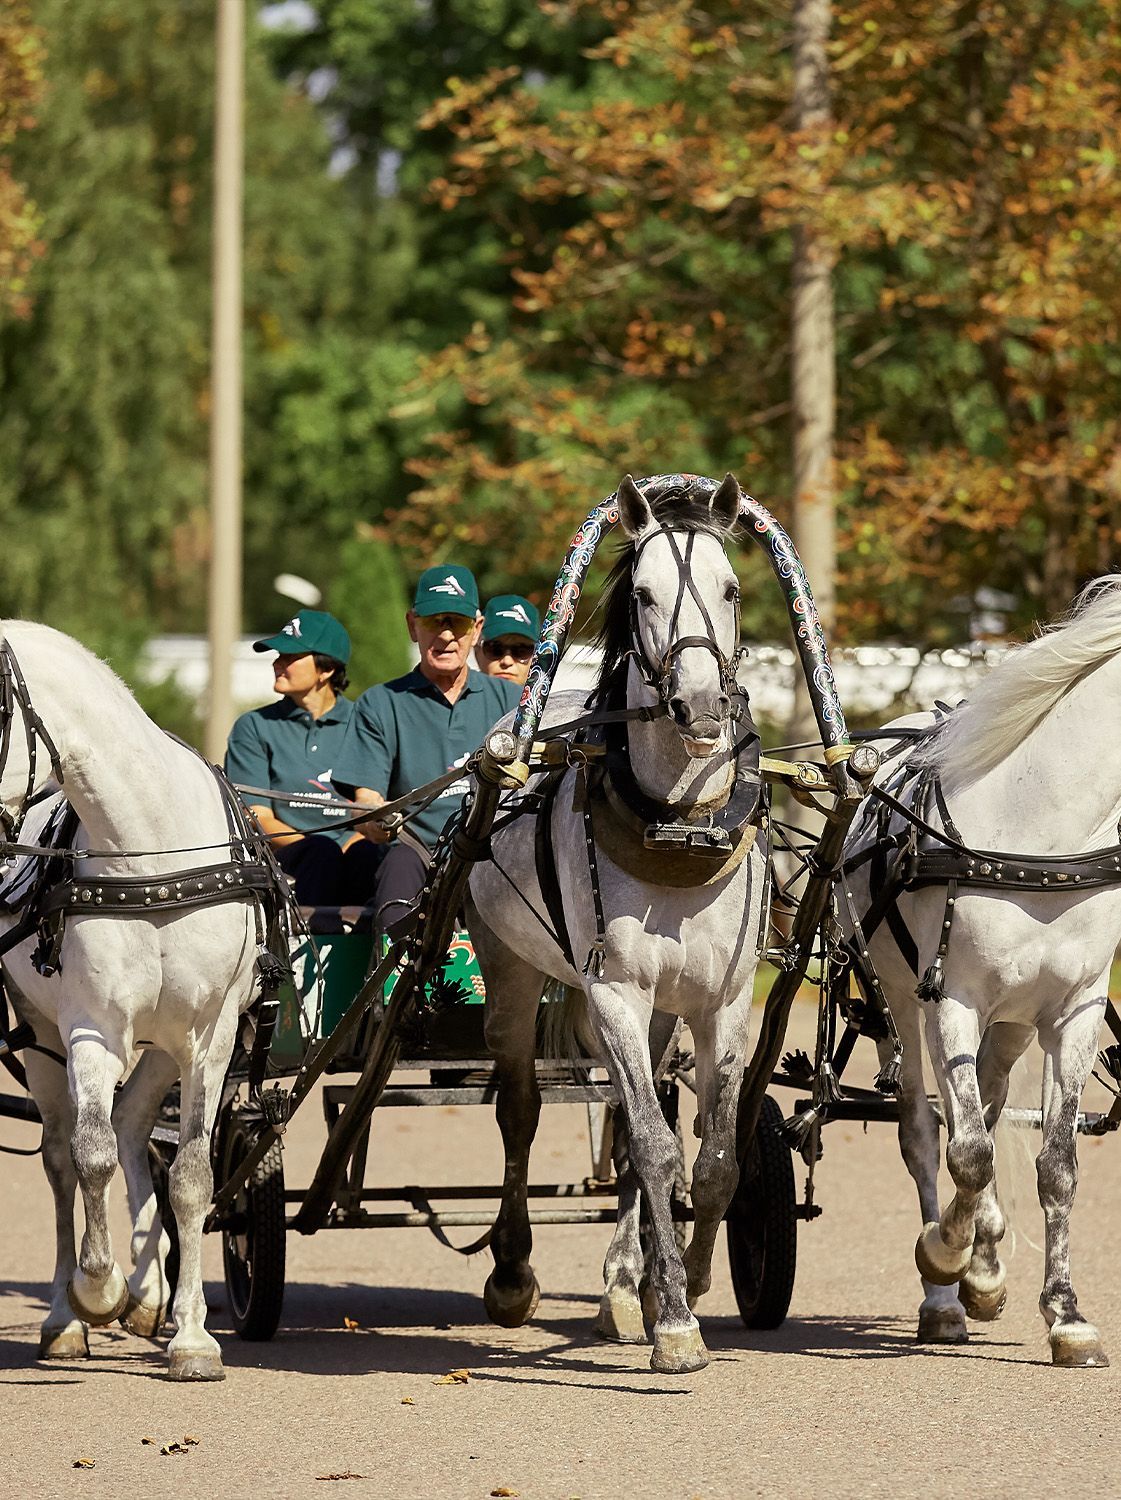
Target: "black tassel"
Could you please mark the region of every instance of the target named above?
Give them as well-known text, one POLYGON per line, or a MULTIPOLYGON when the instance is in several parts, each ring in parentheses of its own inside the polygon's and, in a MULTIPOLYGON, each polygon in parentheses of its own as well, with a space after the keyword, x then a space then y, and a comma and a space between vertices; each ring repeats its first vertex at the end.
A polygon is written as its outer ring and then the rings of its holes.
MULTIPOLYGON (((790 1148, 800 1154, 805 1162, 809 1165, 814 1126, 818 1121, 818 1111, 814 1106, 785 1119, 778 1128, 779 1135, 790 1148)), ((822 1148, 819 1134, 817 1141, 815 1160, 821 1160, 822 1148)))
POLYGON ((937 1003, 945 998, 944 979, 944 970, 941 957, 936 957, 934 961, 926 971, 915 991, 917 998, 922 1001, 932 1001, 937 1003))
POLYGON ((605 938, 597 937, 589 950, 583 969, 584 974, 594 979, 601 979, 605 971, 605 938))
POLYGON ((887 1096, 896 1096, 901 1090, 902 1052, 896 1052, 883 1066, 876 1077, 874 1085, 877 1091, 887 1096))
POLYGON ((1099 1063, 1112 1080, 1115 1085, 1121 1085, 1121 1045, 1114 1043, 1102 1050, 1099 1054, 1099 1063))
POLYGON ((839 1081, 830 1061, 827 1057, 823 1062, 818 1074, 818 1096, 820 1101, 826 1103, 836 1102, 843 1098, 843 1092, 839 1081))
POLYGON ((807 1053, 801 1049, 797 1049, 783 1055, 781 1067, 783 1072, 790 1078, 808 1083, 813 1077, 813 1066, 807 1053))

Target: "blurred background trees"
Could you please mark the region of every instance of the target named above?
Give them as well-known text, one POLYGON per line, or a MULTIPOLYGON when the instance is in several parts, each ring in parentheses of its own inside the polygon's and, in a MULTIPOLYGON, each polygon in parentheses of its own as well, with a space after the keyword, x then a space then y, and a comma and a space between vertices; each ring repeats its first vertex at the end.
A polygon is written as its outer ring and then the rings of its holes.
MULTIPOLYGON (((387 676, 402 641, 380 647, 414 570, 452 555, 476 567, 485 593, 510 588, 543 599, 574 525, 626 472, 734 470, 748 489, 790 521, 791 270, 795 241, 807 231, 833 260, 837 350, 838 629, 842 639, 960 640, 979 585, 1016 594, 1020 623, 1062 609, 1081 580, 1121 562, 1121 353, 1113 258, 1120 231, 1121 0, 861 0, 835 5, 829 53, 833 116, 823 128, 793 129, 791 0, 379 0, 265 4, 249 44, 246 122, 246 629, 273 628, 285 608, 270 583, 282 569, 306 575, 345 610, 369 672, 387 676)), ((5 545, 0 610, 46 618, 127 663, 150 631, 199 629, 204 617, 212 16, 209 0, 4 0, 0 11, 0 513, 5 545)), ((757 558, 745 557, 745 623, 752 634, 781 634, 782 604, 757 558)))

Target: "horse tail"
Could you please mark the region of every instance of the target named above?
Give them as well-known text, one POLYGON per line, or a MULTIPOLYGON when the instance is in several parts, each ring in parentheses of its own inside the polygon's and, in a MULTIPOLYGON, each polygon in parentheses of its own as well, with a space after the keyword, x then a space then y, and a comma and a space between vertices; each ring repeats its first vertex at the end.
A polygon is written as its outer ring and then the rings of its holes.
POLYGON ((550 1061, 567 1061, 585 1055, 595 1056, 598 1052, 588 1019, 586 996, 582 987, 569 987, 556 980, 550 980, 544 992, 543 1007, 542 1057, 550 1061))
MULTIPOLYGON (((1038 1192, 1035 1161, 1038 1139, 1038 1132, 1013 1123, 1002 1115, 995 1132, 996 1174, 998 1200, 1005 1220, 1005 1237, 1001 1247, 1002 1257, 1006 1262, 1012 1259, 1021 1240, 1038 1253, 1044 1248, 1034 1239, 1030 1227, 1038 1214, 1038 1192)), ((1025 1053, 1014 1064, 1009 1079, 1007 1107, 1022 1109, 1038 1108, 1041 1095, 1041 1071, 1038 1058, 1025 1053)))

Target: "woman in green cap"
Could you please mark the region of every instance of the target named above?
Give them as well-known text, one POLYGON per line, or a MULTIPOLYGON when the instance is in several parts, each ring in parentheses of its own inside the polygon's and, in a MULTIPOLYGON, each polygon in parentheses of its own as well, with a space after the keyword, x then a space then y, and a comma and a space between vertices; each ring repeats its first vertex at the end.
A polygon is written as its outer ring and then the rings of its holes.
POLYGON ((321 611, 301 610, 276 635, 254 642, 254 650, 279 652, 273 663, 274 689, 280 700, 240 716, 229 735, 225 764, 226 773, 238 787, 258 789, 241 794, 270 838, 281 867, 294 878, 296 899, 304 906, 363 905, 372 892, 381 852, 352 827, 336 827, 351 815, 338 802, 331 781, 335 760, 351 717, 352 702, 343 695, 351 646, 346 630, 334 616, 321 611), (271 801, 261 792, 284 792, 295 800, 271 801))
POLYGON ((529 600, 517 595, 502 595, 491 599, 485 609, 480 640, 476 648, 476 655, 482 671, 489 676, 502 678, 523 687, 526 682, 534 648, 540 632, 540 621, 537 609, 529 600))

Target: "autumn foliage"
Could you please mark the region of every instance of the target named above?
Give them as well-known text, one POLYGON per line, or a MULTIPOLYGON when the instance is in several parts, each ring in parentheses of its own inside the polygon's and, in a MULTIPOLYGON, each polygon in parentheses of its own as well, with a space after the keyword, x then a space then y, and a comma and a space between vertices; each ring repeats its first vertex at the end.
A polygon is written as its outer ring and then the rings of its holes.
POLYGON ((1025 616, 1062 608, 1083 576, 1121 565, 1121 306, 1114 267, 1121 234, 1121 2, 1109 0, 950 3, 946 0, 866 0, 836 6, 831 46, 834 122, 823 133, 789 129, 789 7, 777 1, 695 5, 679 0, 546 0, 556 26, 593 13, 604 25, 593 86, 577 96, 509 68, 449 84, 426 123, 455 137, 449 168, 431 188, 448 213, 483 206, 505 230, 516 294, 514 318, 498 336, 484 324, 428 363, 418 398, 445 417, 444 431, 411 467, 423 482, 399 517, 404 535, 430 551, 433 533, 469 550, 501 543, 544 577, 586 505, 611 489, 622 471, 732 470, 781 515, 789 492, 788 339, 790 232, 805 223, 836 255, 842 626, 850 636, 896 630, 938 639, 962 628, 941 603, 986 582, 1019 593, 1025 616))
POLYGON ((36 239, 38 224, 36 213, 23 186, 13 175, 6 154, 19 132, 33 124, 33 107, 38 97, 41 80, 41 41, 38 33, 30 24, 28 7, 23 0, 0 0, 0 311, 6 308, 17 316, 26 311, 26 278, 31 261, 41 248, 36 239))

